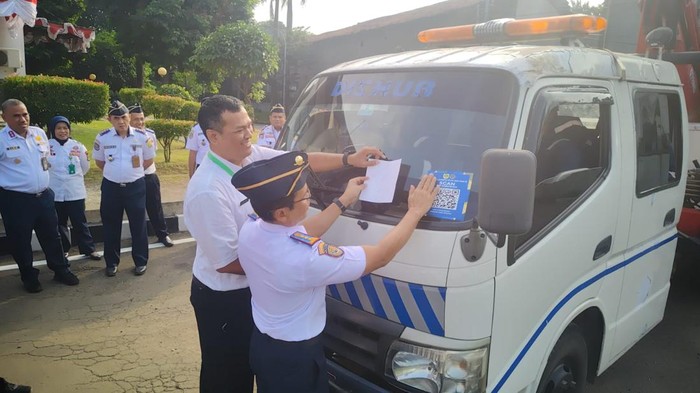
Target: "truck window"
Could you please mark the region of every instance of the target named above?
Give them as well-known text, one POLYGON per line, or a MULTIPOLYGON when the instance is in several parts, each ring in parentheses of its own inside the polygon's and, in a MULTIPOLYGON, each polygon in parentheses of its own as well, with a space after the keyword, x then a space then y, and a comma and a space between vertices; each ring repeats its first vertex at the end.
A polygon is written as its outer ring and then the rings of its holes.
POLYGON ((535 153, 537 160, 536 182, 534 212, 532 229, 526 234, 514 237, 513 245, 516 258, 567 216, 592 188, 607 170, 609 159, 610 113, 611 98, 608 92, 597 88, 588 89, 582 88, 553 88, 539 92, 532 109, 525 135, 524 148, 535 153))
MULTIPOLYGON (((393 203, 379 204, 360 202, 349 208, 349 214, 363 215, 367 219, 393 222, 405 213, 409 187, 416 184, 422 175, 435 171, 460 172, 471 177, 471 185, 465 211, 452 220, 427 216, 424 223, 446 223, 463 226, 476 215, 481 154, 489 148, 505 147, 512 124, 512 110, 517 93, 517 84, 513 76, 509 73, 480 70, 443 71, 431 69, 430 71, 364 73, 360 74, 336 74, 320 77, 310 83, 301 96, 287 123, 288 130, 279 146, 283 149, 340 153, 369 145, 380 147, 390 160, 401 159, 402 165, 393 203)), ((345 169, 311 176, 309 181, 314 197, 327 204, 343 190, 349 178, 364 175, 364 170, 345 169)), ((448 199, 453 193, 440 200, 447 208, 456 206, 448 199)))
POLYGON ((637 91, 634 96, 635 128, 637 144, 637 166, 636 189, 637 196, 644 196, 678 184, 681 175, 676 172, 682 167, 681 158, 682 145, 681 130, 681 123, 682 119, 679 96, 675 93, 652 91, 637 91))

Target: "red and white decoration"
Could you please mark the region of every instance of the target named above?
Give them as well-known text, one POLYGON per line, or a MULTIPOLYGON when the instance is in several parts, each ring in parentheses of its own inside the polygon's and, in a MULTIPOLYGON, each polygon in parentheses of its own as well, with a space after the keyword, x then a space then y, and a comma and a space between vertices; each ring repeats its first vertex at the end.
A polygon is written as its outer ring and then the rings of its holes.
POLYGON ((30 27, 38 26, 46 29, 46 34, 35 34, 29 31, 25 36, 25 43, 38 42, 46 41, 47 37, 63 44, 71 52, 75 52, 79 51, 86 53, 91 43, 95 38, 95 30, 76 26, 70 23, 53 23, 44 18, 37 18, 37 4, 38 0, 0 0, 0 17, 5 17, 8 25, 10 35, 13 39, 23 32, 23 27, 25 24, 30 27))

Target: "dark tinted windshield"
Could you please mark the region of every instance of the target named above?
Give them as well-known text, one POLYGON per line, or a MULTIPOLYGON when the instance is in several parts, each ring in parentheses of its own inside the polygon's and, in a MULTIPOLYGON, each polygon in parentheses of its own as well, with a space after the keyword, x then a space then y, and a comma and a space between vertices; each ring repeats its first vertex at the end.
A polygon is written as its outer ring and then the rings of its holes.
MULTIPOLYGON (((326 76, 313 80, 303 93, 287 123, 288 130, 279 147, 285 150, 340 153, 368 145, 376 146, 382 149, 390 160, 402 158, 402 168, 393 204, 359 203, 352 208, 356 211, 399 217, 405 212, 407 192, 410 186, 417 183, 421 175, 435 171, 460 172, 472 178, 465 212, 454 221, 469 221, 476 213, 479 168, 482 152, 490 148, 504 147, 508 138, 517 86, 510 74, 490 71, 463 70, 349 74, 326 76)), ((317 188, 316 197, 327 203, 343 189, 348 179, 354 176, 363 175, 364 171, 345 169, 310 180, 309 185, 317 188)), ((430 216, 428 220, 441 220, 430 216)))

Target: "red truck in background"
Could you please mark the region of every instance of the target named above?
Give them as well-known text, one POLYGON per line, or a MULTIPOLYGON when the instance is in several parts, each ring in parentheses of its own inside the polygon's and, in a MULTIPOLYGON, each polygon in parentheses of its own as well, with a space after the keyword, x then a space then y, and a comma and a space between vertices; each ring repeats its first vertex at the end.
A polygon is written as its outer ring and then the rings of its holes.
POLYGON ((660 57, 675 64, 684 87, 689 127, 689 157, 691 161, 684 203, 678 227, 680 233, 679 252, 684 256, 697 255, 700 248, 700 84, 700 31, 698 27, 698 15, 697 0, 640 0, 641 18, 637 41, 637 53, 647 56, 660 57), (659 27, 666 27, 666 37, 661 38, 657 35, 659 27), (665 39, 669 42, 659 43, 665 39))

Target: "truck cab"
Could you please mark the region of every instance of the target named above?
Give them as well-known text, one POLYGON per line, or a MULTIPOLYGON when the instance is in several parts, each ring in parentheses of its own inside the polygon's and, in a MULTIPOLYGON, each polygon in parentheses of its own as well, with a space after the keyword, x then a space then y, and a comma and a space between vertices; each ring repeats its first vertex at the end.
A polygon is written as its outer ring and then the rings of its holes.
MULTIPOLYGON (((442 190, 434 206, 452 214, 425 217, 405 248, 387 266, 356 281, 327 287, 327 325, 323 335, 332 388, 342 392, 579 392, 663 319, 687 174, 687 118, 682 85, 675 67, 664 61, 577 46, 475 45, 388 54, 347 62, 320 73, 306 86, 292 111, 277 147, 286 150, 341 153, 366 145, 379 146, 390 160, 402 159, 393 203, 382 204, 360 201, 349 207, 323 238, 341 245, 373 244, 394 226, 406 211, 408 190, 426 173, 462 173, 469 180, 463 188, 442 190)), ((342 192, 348 179, 365 174, 363 169, 346 168, 309 176, 315 210, 321 210, 342 192)), ((521 28, 506 20, 488 25, 502 34, 521 28)), ((460 30, 479 33, 485 26, 475 25, 460 30)), ((599 26, 600 18, 577 16, 573 18, 593 18, 587 25, 599 26)))

